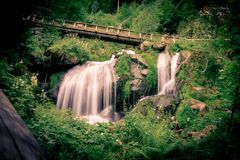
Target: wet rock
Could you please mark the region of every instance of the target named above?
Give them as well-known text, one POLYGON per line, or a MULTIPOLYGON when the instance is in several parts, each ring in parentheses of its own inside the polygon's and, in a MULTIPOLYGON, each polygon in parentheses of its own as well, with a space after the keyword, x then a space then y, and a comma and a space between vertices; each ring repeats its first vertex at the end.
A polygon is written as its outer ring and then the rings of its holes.
POLYGON ((136 79, 135 79, 131 81, 131 91, 138 91, 140 89, 141 81, 142 80, 136 79))
POLYGON ((142 65, 143 68, 148 68, 148 65, 144 58, 140 55, 136 54, 132 54, 131 56, 130 54, 131 59, 136 63, 142 65))
POLYGON ((165 49, 166 45, 165 43, 154 43, 153 46, 153 48, 159 51, 163 51, 165 49))
MULTIPOLYGON (((135 54, 128 54, 128 55, 131 59, 130 65, 131 79, 130 83, 131 87, 131 91, 129 101, 128 103, 132 105, 136 103, 136 101, 140 99, 140 97, 141 97, 147 94, 146 91, 147 82, 146 79, 148 71, 148 65, 145 61, 141 55, 135 54)), ((120 93, 118 97, 117 95, 117 104, 118 106, 122 106, 122 103, 124 98, 120 93)), ((117 88, 121 88, 125 86, 122 85, 121 77, 117 77, 117 88)), ((120 55, 115 55, 118 56, 122 56, 120 55)))
POLYGON ((142 63, 138 61, 137 62, 135 58, 135 61, 132 61, 131 64, 130 69, 131 67, 131 74, 132 78, 130 83, 131 85, 131 95, 134 104, 138 99, 146 94, 146 84, 147 84, 146 80, 146 76, 141 73, 148 72, 148 69, 144 68, 147 67, 142 63))

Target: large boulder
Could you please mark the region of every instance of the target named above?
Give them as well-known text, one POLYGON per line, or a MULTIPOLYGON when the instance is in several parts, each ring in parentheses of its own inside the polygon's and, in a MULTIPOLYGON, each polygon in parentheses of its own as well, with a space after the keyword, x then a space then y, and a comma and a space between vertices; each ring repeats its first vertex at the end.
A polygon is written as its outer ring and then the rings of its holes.
MULTIPOLYGON (((149 67, 147 63, 143 57, 141 55, 137 54, 128 54, 124 52, 121 52, 121 54, 117 54, 116 57, 119 57, 125 54, 131 58, 130 64, 129 65, 131 74, 130 87, 131 85, 130 92, 130 97, 128 103, 132 105, 138 100, 142 97, 146 95, 147 90, 146 89, 147 83, 146 78, 149 70, 148 67, 149 67)), ((124 97, 119 93, 117 97, 117 104, 118 106, 122 106, 123 105, 124 97)), ((121 77, 117 77, 117 88, 121 88, 125 86, 122 86, 122 81, 121 83, 122 78, 121 77)))
POLYGON ((160 117, 167 114, 168 115, 173 115, 174 111, 173 103, 174 104, 179 103, 177 99, 176 98, 172 96, 162 95, 156 95, 152 96, 148 96, 141 99, 139 101, 136 105, 133 111, 133 112, 137 112, 143 114, 143 115, 147 115, 149 107, 154 109, 157 116, 160 117))
POLYGON ((0 88, 0 120, 1 118, 0 125, 0 159, 5 160, 45 160, 45 157, 44 152, 27 126, 21 118, 17 113, 16 111, 9 100, 2 91, 0 88))
POLYGON ((147 84, 146 78, 148 71, 148 65, 143 58, 139 55, 135 54, 130 56, 132 60, 130 65, 131 71, 131 77, 132 75, 131 84, 131 92, 132 102, 133 104, 141 97, 147 94, 146 92, 146 88, 147 84))

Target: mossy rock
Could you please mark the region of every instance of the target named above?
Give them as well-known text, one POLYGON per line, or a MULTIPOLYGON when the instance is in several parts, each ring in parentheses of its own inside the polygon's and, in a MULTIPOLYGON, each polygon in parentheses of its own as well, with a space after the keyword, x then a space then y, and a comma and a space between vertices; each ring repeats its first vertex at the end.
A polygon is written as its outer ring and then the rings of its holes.
POLYGON ((149 108, 153 108, 155 112, 155 114, 159 117, 163 116, 164 115, 173 115, 174 110, 173 105, 175 102, 175 98, 171 96, 161 95, 156 95, 154 96, 149 96, 142 99, 136 104, 134 109, 133 112, 141 113, 142 115, 146 116, 148 114, 148 110, 149 108))

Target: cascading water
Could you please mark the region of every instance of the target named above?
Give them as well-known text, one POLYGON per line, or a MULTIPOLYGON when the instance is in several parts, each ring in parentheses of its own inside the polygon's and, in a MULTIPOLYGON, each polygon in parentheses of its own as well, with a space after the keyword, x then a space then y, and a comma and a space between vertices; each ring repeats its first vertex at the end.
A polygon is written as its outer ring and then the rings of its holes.
POLYGON ((116 85, 115 72, 113 67, 115 63, 114 55, 109 61, 101 62, 87 62, 83 65, 76 66, 68 71, 65 75, 60 87, 57 100, 57 108, 70 108, 81 118, 87 118, 90 123, 110 121, 114 120, 115 107, 116 99, 116 85))
POLYGON ((176 93, 176 82, 175 78, 177 70, 179 57, 179 53, 177 53, 173 56, 171 57, 167 51, 166 49, 162 54, 161 52, 158 58, 158 65, 157 63, 158 70, 158 94, 161 95, 175 95, 176 93))

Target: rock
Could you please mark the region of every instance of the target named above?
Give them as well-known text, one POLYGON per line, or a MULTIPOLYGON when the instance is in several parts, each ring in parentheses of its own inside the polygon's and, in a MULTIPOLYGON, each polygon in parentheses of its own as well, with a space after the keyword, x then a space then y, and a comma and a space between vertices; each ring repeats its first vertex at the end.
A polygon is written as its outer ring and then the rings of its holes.
POLYGON ((173 114, 173 109, 172 104, 177 101, 176 100, 175 97, 171 96, 161 95, 156 95, 152 96, 148 96, 141 99, 139 101, 136 105, 135 109, 133 109, 137 112, 140 112, 141 114, 146 115, 147 113, 148 107, 153 107, 153 108, 158 116, 161 116, 163 114, 173 114))
POLYGON ((126 49, 123 51, 127 54, 136 54, 135 51, 126 49))
POLYGON ((143 51, 145 51, 153 47, 153 44, 152 43, 148 41, 144 41, 144 42, 140 44, 140 49, 143 51))
POLYGON ((114 121, 119 121, 123 116, 120 112, 114 112, 114 121))
POLYGON ((134 62, 138 63, 139 64, 143 66, 141 67, 148 68, 148 65, 144 59, 143 57, 142 59, 142 56, 137 54, 134 54, 130 55, 130 56, 134 62))
POLYGON ((141 81, 142 80, 136 79, 135 79, 131 81, 131 91, 138 91, 140 89, 141 81))
POLYGON ((188 135, 189 136, 190 136, 195 139, 200 139, 206 137, 209 133, 217 128, 215 125, 209 125, 207 126, 203 129, 200 131, 191 131, 187 133, 188 135))
MULTIPOLYGON (((128 102, 131 105, 136 104, 134 103, 138 100, 143 96, 146 95, 146 89, 147 83, 146 78, 148 71, 148 65, 142 57, 141 55, 135 54, 128 54, 128 55, 131 59, 130 63, 131 81, 130 80, 131 89, 130 96, 128 102)), ((124 98, 120 93, 116 100, 117 106, 122 106, 123 100, 124 98)), ((118 90, 123 87, 122 84, 122 77, 117 77, 117 86, 118 90)), ((119 56, 121 55, 117 55, 115 56, 119 56)))
POLYGON ((207 134, 205 134, 201 132, 197 132, 191 131, 193 132, 188 132, 187 135, 195 139, 200 139, 207 136, 205 135, 207 134))
POLYGON ((57 101, 57 97, 59 88, 59 84, 57 85, 53 88, 47 91, 46 94, 49 98, 51 98, 55 103, 57 101))
POLYGON ((31 132, 28 127, 21 118, 16 111, 9 100, 2 91, 0 88, 0 159, 3 160, 21 160, 19 159, 26 160, 45 160, 44 153, 41 147, 36 140, 31 132))
POLYGON ((131 74, 134 80, 135 78, 139 79, 142 79, 143 77, 141 73, 142 69, 142 67, 136 63, 132 62, 131 63, 131 67, 130 65, 131 70, 131 74))
POLYGON ((141 97, 145 95, 146 93, 146 83, 147 85, 146 79, 146 75, 145 77, 142 73, 143 70, 147 70, 147 71, 144 72, 148 72, 148 70, 148 69, 143 69, 147 66, 143 66, 139 61, 135 61, 137 60, 136 58, 134 62, 133 60, 131 63, 130 69, 131 67, 131 74, 132 78, 130 83, 131 85, 131 95, 133 103, 141 97))
POLYGON ((195 99, 191 99, 190 101, 191 107, 192 109, 199 110, 201 112, 205 110, 206 104, 202 102, 195 99))
POLYGON ((204 90, 204 87, 192 87, 192 91, 200 91, 204 90))
POLYGON ((135 51, 127 49, 122 49, 121 51, 117 53, 117 55, 128 54, 136 54, 135 51))
POLYGON ((50 90, 46 91, 46 95, 50 98, 55 102, 57 102, 57 98, 59 89, 62 82, 65 74, 61 75, 61 76, 58 83, 52 88, 50 90))
POLYGON ((44 90, 44 91, 49 90, 49 88, 50 84, 46 82, 47 83, 43 82, 40 82, 40 88, 44 90))
POLYGON ((161 43, 157 42, 159 43, 154 43, 153 46, 153 48, 158 50, 159 51, 163 51, 165 49, 166 45, 165 43, 161 43))
POLYGON ((141 73, 143 76, 147 76, 148 72, 148 69, 143 69, 142 71, 141 69, 141 73))
POLYGON ((114 114, 113 116, 114 112, 113 114, 113 110, 112 106, 109 106, 105 108, 100 114, 101 117, 106 118, 113 118, 114 114))
POLYGON ((181 54, 181 56, 185 59, 189 57, 190 55, 191 57, 191 52, 186 51, 182 51, 181 54))

